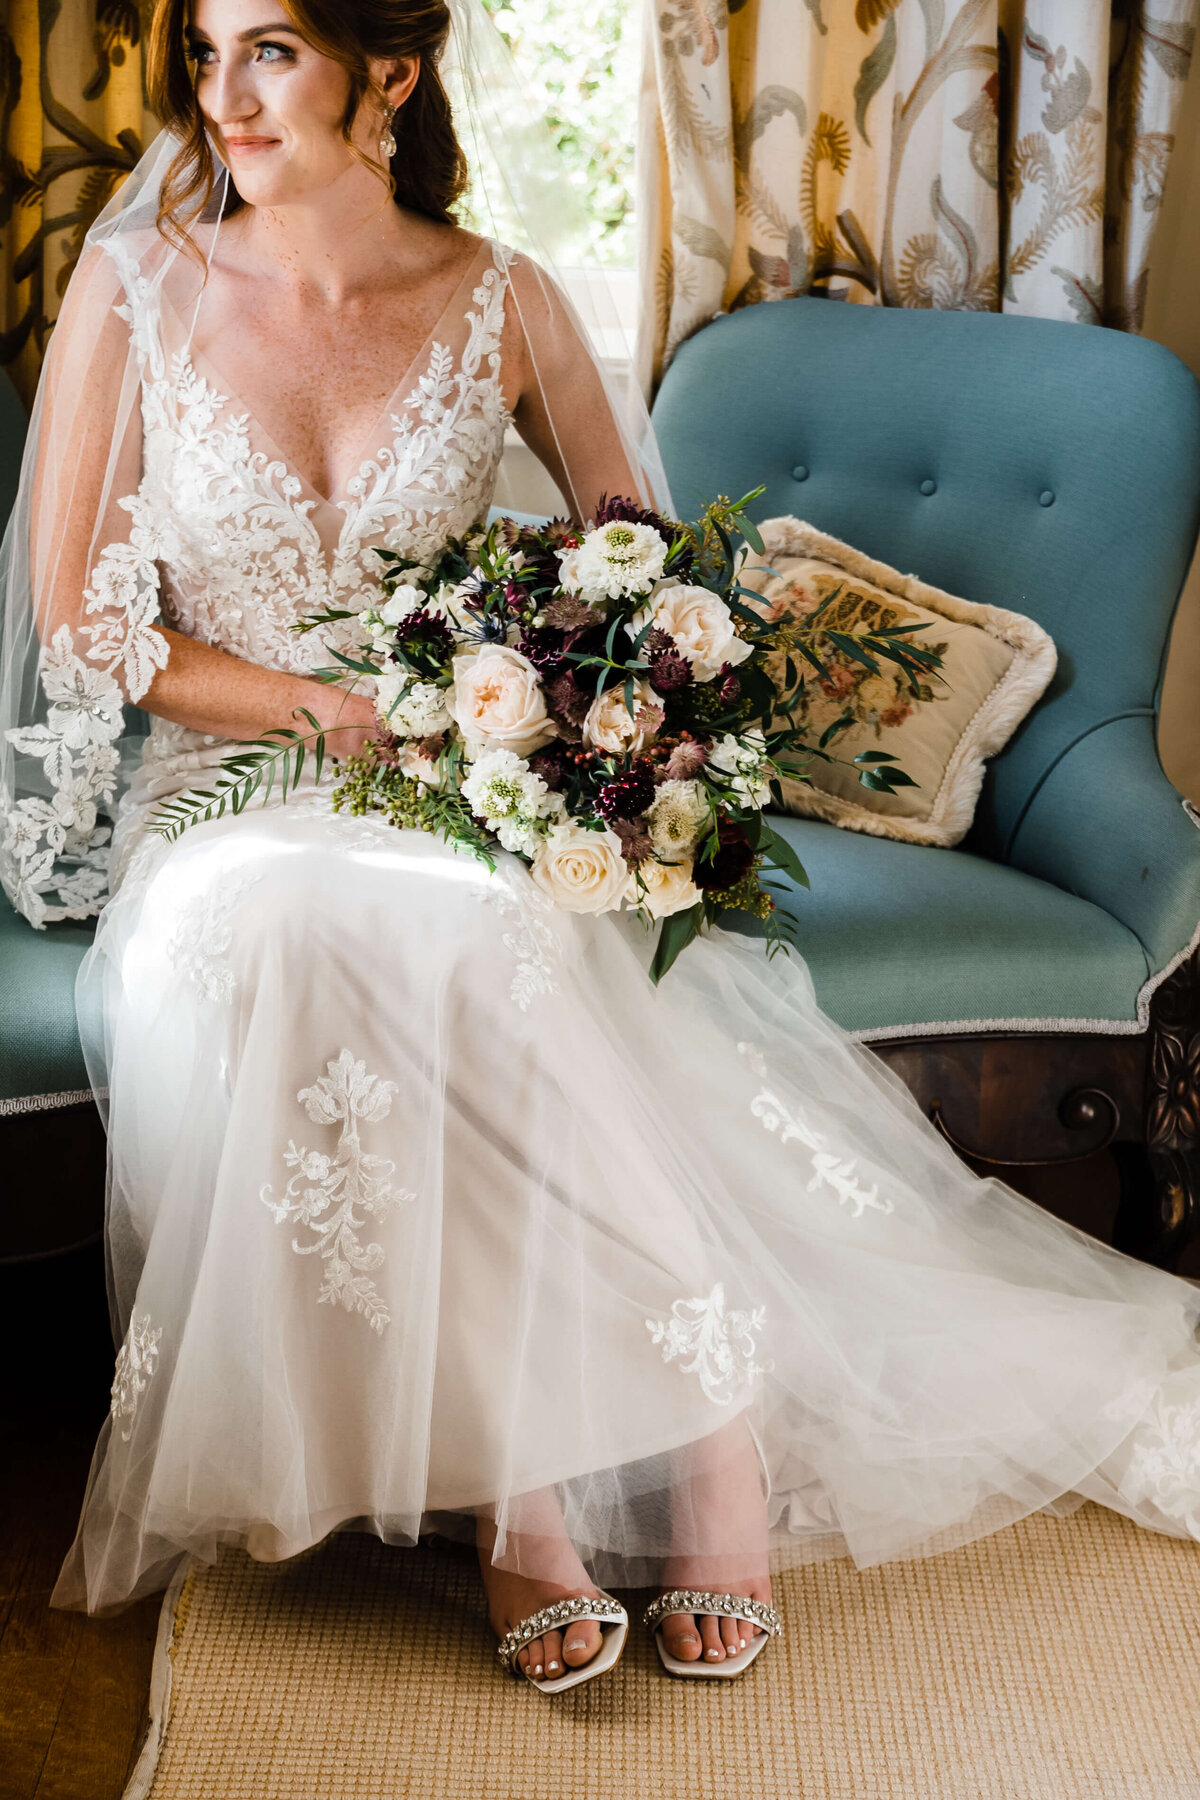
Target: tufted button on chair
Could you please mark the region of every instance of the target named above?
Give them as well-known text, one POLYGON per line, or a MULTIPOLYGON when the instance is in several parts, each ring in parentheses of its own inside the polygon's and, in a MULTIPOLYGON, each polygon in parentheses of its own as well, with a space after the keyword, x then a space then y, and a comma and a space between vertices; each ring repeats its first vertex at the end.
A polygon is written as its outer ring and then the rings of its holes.
POLYGON ((903 1076, 947 1138, 986 1164, 1067 1161, 1111 1143, 1123 1175, 1116 1236, 1121 1248, 1170 1265, 1200 1221, 1200 829, 1160 767, 1155 747, 1158 694, 1169 629, 1200 523, 1200 388, 1186 367, 1161 346, 1108 330, 997 315, 894 310, 800 298, 747 308, 704 328, 680 348, 665 377, 653 413, 678 513, 690 517, 706 498, 767 484, 754 516, 795 513, 875 557, 967 598, 1029 613, 1053 635, 1060 657, 1055 682, 989 771, 970 838, 956 850, 912 846, 800 819, 781 822, 813 882, 788 898, 822 1006, 903 1076))

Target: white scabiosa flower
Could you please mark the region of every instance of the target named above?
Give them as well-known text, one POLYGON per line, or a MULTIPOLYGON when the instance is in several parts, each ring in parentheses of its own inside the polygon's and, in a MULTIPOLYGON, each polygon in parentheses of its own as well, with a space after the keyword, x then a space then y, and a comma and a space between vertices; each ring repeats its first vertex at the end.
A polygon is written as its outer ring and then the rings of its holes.
POLYGON ((763 807, 770 798, 769 782, 774 769, 761 730, 754 729, 739 737, 727 734, 709 751, 708 768, 731 777, 730 786, 732 793, 746 806, 757 809, 763 807))
POLYGON ((662 575, 668 547, 660 533, 652 527, 618 519, 587 533, 579 546, 557 552, 562 586, 592 604, 647 592, 662 575))
POLYGON ((703 786, 696 780, 668 780, 658 787, 654 801, 645 817, 655 851, 662 857, 675 859, 691 851, 709 818, 709 805, 703 786))
POLYGON ((537 823, 556 810, 559 796, 552 794, 544 780, 531 771, 525 760, 508 749, 481 750, 472 764, 471 772, 463 783, 462 792, 473 812, 497 836, 505 849, 532 856, 538 844, 537 823))

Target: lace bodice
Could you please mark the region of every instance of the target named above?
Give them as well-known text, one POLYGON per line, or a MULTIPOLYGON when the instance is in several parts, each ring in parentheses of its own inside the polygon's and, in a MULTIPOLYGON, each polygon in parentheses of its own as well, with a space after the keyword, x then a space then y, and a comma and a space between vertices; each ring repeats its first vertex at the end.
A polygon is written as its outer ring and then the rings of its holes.
MULTIPOLYGON (((420 559, 484 518, 493 492, 509 414, 501 386, 500 349, 511 254, 496 240, 484 239, 456 294, 379 417, 376 439, 341 492, 325 498, 295 470, 215 371, 191 349, 182 319, 132 263, 122 273, 126 301, 116 309, 128 324, 141 378, 142 455, 138 490, 119 500, 129 531, 101 549, 84 596, 87 624, 58 630, 42 655, 42 684, 49 707, 48 722, 8 735, 19 751, 42 761, 50 796, 19 800, 5 820, 2 877, 14 901, 35 924, 96 914, 108 896, 110 847, 105 811, 115 798, 124 700, 138 701, 168 654, 157 621, 256 664, 300 675, 329 664, 329 632, 295 633, 297 619, 326 607, 359 611, 380 597, 380 546, 420 559)), ((140 771, 122 800, 118 838, 129 838, 130 816, 220 758, 221 742, 156 717, 143 747, 140 771)))
MULTIPOLYGON (((324 498, 295 471, 199 356, 170 345, 180 326, 162 306, 131 307, 131 320, 143 366, 144 459, 142 484, 129 506, 135 529, 145 531, 157 551, 163 619, 176 629, 260 664, 300 674, 329 661, 319 635, 298 635, 290 629, 299 617, 325 607, 361 609, 379 596, 379 545, 420 558, 483 518, 491 499, 508 417, 500 383, 500 341, 507 281, 505 252, 486 239, 462 289, 471 300, 461 319, 446 316, 384 410, 379 426, 380 442, 360 464, 340 497, 324 498)), ((103 554, 121 560, 121 546, 103 554)))

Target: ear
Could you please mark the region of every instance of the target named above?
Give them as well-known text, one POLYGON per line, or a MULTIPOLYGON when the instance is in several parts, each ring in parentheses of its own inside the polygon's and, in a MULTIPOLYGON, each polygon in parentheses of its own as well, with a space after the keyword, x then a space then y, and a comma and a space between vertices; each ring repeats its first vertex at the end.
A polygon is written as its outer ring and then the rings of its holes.
POLYGON ((413 91, 421 71, 421 58, 417 55, 381 61, 374 72, 379 85, 386 95, 389 105, 397 109, 403 105, 413 91))

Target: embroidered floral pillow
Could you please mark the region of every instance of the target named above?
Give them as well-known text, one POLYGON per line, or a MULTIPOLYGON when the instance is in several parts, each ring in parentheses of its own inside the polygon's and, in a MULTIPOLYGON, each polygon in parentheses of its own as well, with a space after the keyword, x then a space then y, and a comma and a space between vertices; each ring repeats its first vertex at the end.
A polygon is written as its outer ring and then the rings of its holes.
POLYGON ((970 826, 982 782, 985 759, 1001 749, 1048 685, 1056 665, 1056 651, 1046 631, 1022 615, 955 597, 875 561, 794 517, 779 517, 761 525, 764 554, 749 553, 741 580, 761 594, 773 617, 810 613, 834 596, 825 621, 841 629, 923 624, 916 640, 942 655, 941 674, 922 681, 914 695, 905 674, 895 665, 883 665, 877 675, 836 650, 826 658, 827 679, 806 670, 794 719, 815 739, 844 713, 853 721, 829 746, 845 762, 810 764, 810 784, 788 779, 782 783, 785 809, 872 834, 942 846, 958 843, 970 826), (870 749, 891 752, 916 785, 887 795, 862 788, 849 761, 870 749))

